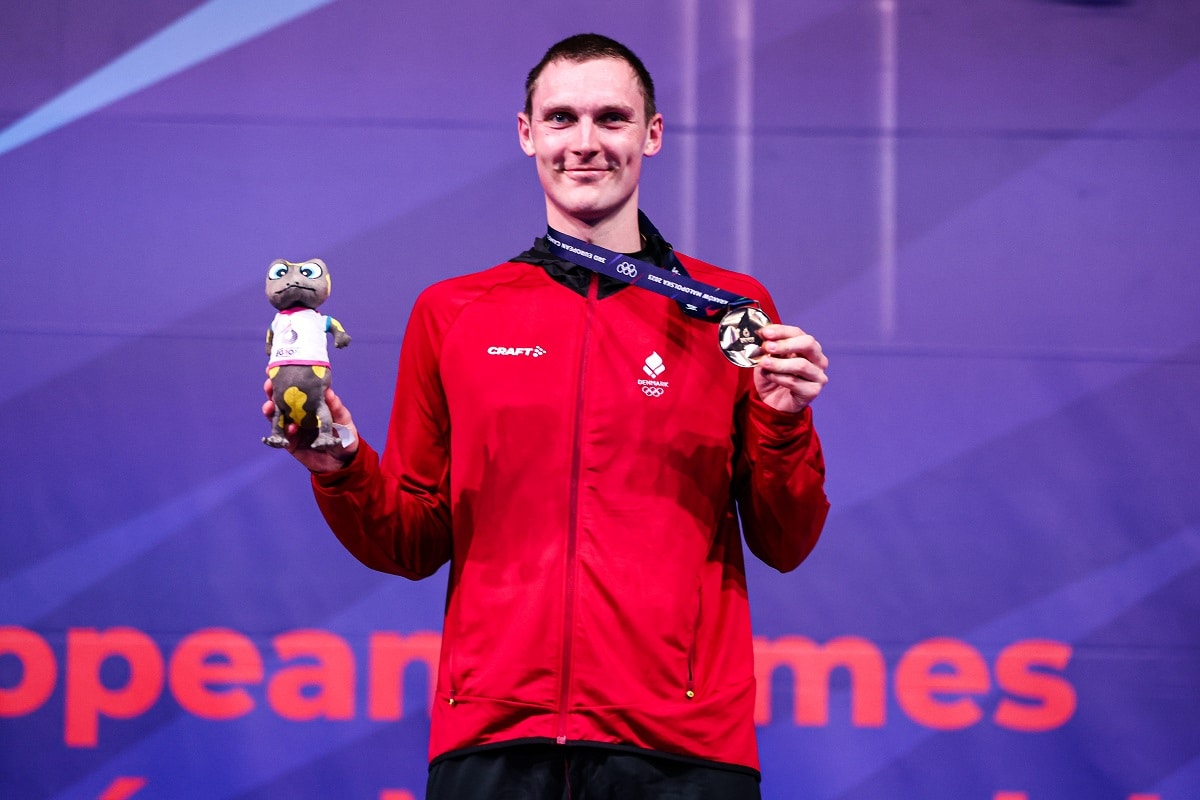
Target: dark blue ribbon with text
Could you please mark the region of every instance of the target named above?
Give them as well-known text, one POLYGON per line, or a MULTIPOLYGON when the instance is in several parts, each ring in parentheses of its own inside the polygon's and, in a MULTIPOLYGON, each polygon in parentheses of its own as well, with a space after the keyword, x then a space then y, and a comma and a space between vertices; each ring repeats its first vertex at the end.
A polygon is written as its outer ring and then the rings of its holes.
POLYGON ((672 271, 622 253, 616 252, 562 233, 548 226, 545 241, 551 253, 574 264, 625 283, 645 289, 677 302, 686 315, 715 323, 728 311, 745 306, 758 305, 757 301, 693 279, 681 272, 672 271))

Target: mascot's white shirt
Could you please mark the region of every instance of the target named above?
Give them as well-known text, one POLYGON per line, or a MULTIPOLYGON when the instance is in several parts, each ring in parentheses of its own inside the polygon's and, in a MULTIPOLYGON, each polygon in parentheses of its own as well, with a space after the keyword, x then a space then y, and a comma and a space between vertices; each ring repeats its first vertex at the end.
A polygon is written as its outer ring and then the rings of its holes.
POLYGON ((329 367, 326 333, 329 328, 329 317, 309 308, 296 308, 277 313, 271 325, 272 335, 272 346, 268 369, 285 365, 317 365, 329 367))

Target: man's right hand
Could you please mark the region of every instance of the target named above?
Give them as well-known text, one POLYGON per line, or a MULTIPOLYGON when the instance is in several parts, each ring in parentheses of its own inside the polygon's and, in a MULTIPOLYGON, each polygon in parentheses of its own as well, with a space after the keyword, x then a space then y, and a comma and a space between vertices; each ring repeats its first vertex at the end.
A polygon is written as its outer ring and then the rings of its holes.
MULTIPOLYGON (((358 448, 359 438, 350 413, 331 388, 326 388, 325 400, 334 423, 347 428, 353 437, 348 447, 338 445, 330 448, 314 449, 307 445, 316 437, 316 430, 301 429, 295 423, 288 425, 285 433, 288 443, 285 449, 313 473, 327 473, 343 469, 353 457, 358 448)), ((263 413, 269 422, 273 423, 276 408, 273 398, 273 382, 269 379, 263 384, 267 399, 263 406, 263 413)))

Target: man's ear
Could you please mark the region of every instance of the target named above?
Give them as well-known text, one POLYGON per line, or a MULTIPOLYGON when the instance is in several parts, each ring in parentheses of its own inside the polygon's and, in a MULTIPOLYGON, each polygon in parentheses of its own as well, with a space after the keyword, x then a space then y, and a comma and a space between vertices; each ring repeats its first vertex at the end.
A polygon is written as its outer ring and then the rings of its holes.
POLYGON ((518 134, 520 145, 524 153, 529 156, 533 156, 535 152, 532 136, 532 127, 529 118, 525 113, 521 112, 517 116, 518 124, 518 134))
POLYGON ((662 146, 664 125, 663 118, 661 113, 657 113, 650 119, 647 129, 647 134, 643 152, 643 156, 652 156, 658 153, 662 146))

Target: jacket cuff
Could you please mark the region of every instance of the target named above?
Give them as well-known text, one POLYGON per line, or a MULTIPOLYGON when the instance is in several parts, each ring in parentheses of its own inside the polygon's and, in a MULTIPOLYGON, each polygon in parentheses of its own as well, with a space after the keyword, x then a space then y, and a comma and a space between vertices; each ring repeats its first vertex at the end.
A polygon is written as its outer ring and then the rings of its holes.
POLYGON ((798 413, 777 410, 763 402, 755 392, 750 401, 750 420, 758 432, 760 439, 764 445, 777 448, 798 446, 806 446, 812 429, 812 408, 808 406, 798 413))
POLYGON ((360 437, 359 445, 352 460, 343 469, 326 473, 312 473, 311 478, 314 492, 321 495, 332 496, 356 492, 364 488, 372 471, 377 468, 378 456, 368 443, 360 437))

